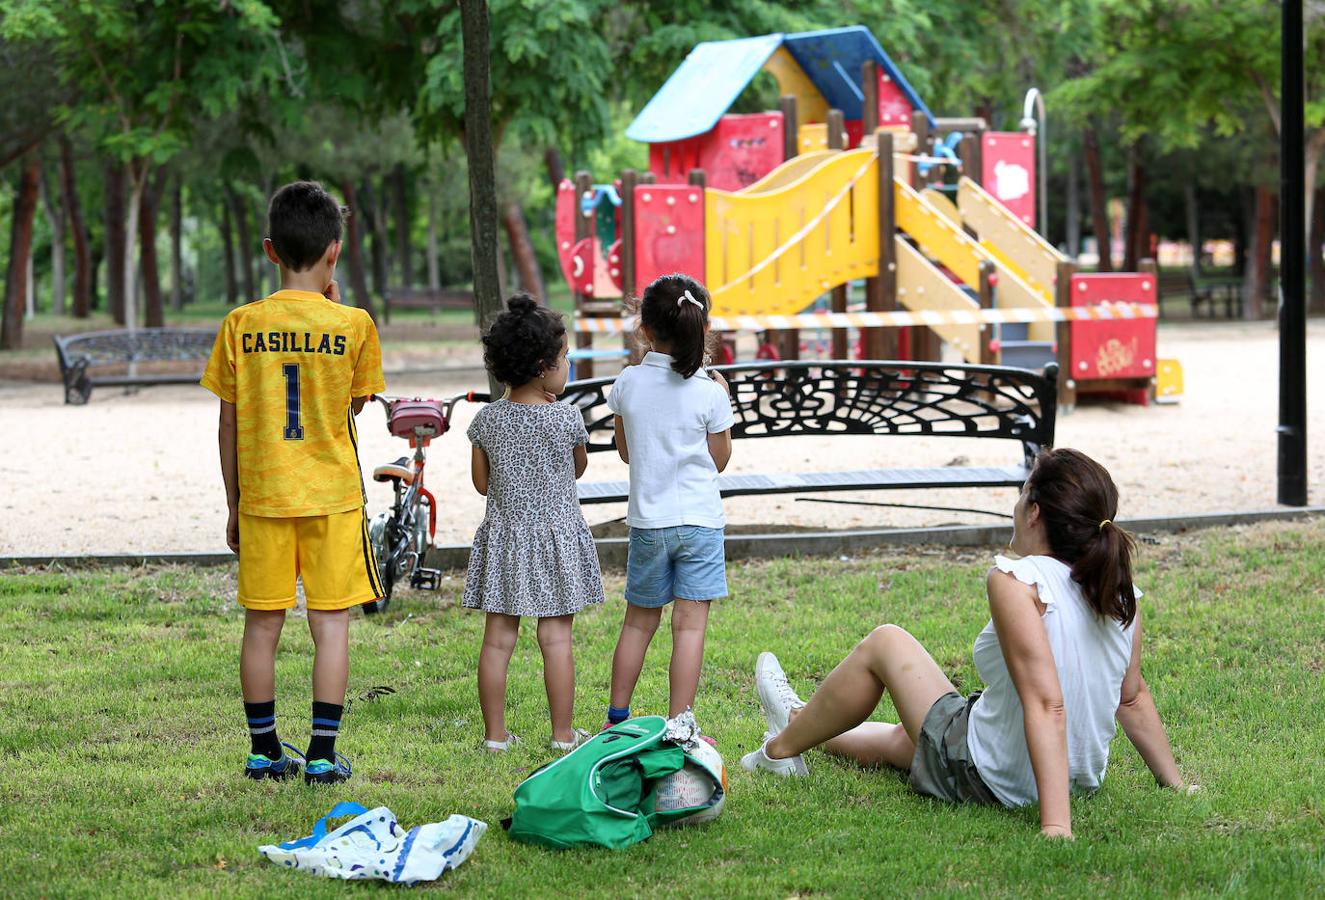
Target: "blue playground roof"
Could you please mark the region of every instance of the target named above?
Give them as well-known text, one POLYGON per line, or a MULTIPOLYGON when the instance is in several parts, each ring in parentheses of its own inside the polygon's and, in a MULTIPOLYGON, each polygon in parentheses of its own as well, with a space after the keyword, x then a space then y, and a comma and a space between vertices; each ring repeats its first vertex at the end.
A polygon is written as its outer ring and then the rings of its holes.
POLYGON ((660 143, 680 140, 709 132, 770 58, 783 44, 831 107, 841 110, 847 120, 863 118, 863 95, 859 84, 862 64, 869 59, 878 62, 911 102, 935 126, 932 114, 870 32, 863 25, 846 28, 791 34, 776 34, 727 41, 707 42, 697 45, 626 130, 627 137, 646 143, 660 143))

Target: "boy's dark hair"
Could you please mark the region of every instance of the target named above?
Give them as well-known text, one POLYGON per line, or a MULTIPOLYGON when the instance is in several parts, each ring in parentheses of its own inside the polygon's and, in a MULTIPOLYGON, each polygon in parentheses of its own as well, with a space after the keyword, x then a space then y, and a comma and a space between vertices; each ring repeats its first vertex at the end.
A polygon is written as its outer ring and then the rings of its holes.
POLYGON ((1026 483, 1028 500, 1038 504, 1049 544, 1054 557, 1071 566, 1071 577, 1081 586, 1089 606, 1101 617, 1111 618, 1127 626, 1136 615, 1136 599, 1132 576, 1132 560, 1136 547, 1132 535, 1112 522, 1117 511, 1118 491, 1107 470, 1085 454, 1073 449, 1061 448, 1044 451, 1039 456, 1026 483))
POLYGON ((707 327, 711 299, 706 289, 697 280, 682 274, 669 274, 657 278, 646 287, 640 305, 641 323, 649 329, 657 339, 669 345, 673 359, 672 368, 684 378, 691 378, 703 365, 708 346, 707 327))
POLYGON ((499 315, 483 337, 485 366, 496 380, 512 387, 519 387, 531 381, 556 364, 567 331, 562 315, 541 304, 527 292, 519 292, 508 298, 506 311, 499 315))
POLYGON ((298 181, 283 186, 271 198, 268 210, 267 234, 279 259, 288 268, 296 272, 308 269, 319 261, 331 243, 342 238, 342 209, 335 199, 316 182, 298 181))

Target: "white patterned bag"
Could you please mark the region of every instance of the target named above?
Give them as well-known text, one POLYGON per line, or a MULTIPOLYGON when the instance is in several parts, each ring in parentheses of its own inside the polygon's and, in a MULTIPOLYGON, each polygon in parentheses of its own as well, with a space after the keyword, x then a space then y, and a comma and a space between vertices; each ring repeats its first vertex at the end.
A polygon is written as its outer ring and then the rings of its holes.
POLYGON ((258 851, 274 864, 323 876, 348 880, 373 879, 406 884, 435 880, 446 871, 457 867, 472 854, 487 827, 486 823, 460 815, 452 815, 444 822, 427 824, 404 831, 389 808, 379 807, 369 810, 354 802, 341 802, 317 822, 309 836, 280 844, 260 846, 258 851), (356 817, 328 834, 327 820, 349 815, 356 817))

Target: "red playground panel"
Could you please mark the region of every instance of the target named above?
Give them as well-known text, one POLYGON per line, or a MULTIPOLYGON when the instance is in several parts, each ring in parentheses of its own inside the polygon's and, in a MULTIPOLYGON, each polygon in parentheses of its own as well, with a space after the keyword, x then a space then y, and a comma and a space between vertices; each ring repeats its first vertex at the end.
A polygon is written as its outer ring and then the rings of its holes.
POLYGON ((982 154, 982 185, 1028 226, 1035 227, 1036 192, 1035 140, 1025 133, 986 132, 983 138, 982 154))
POLYGON ((635 265, 637 286, 641 290, 658 276, 673 273, 686 274, 703 283, 705 279, 705 207, 703 190, 694 185, 638 185, 634 192, 635 212, 635 265))
POLYGON ((878 90, 879 104, 879 126, 883 128, 901 128, 910 130, 913 108, 910 101, 898 85, 884 70, 884 66, 879 66, 879 86, 878 90))
MULTIPOLYGON (((1071 377, 1079 382, 1102 379, 1151 378, 1156 372, 1156 318, 1138 318, 1101 321, 1075 321, 1071 323, 1071 377)), ((1074 307, 1123 303, 1155 304, 1157 295, 1155 279, 1148 273, 1074 275, 1072 281, 1072 303, 1074 307)))
POLYGON ((687 184, 690 170, 699 167, 706 172, 708 187, 728 191, 740 190, 761 178, 784 161, 784 127, 781 112, 752 114, 731 114, 722 116, 712 131, 682 141, 650 144, 650 170, 661 184, 687 184))

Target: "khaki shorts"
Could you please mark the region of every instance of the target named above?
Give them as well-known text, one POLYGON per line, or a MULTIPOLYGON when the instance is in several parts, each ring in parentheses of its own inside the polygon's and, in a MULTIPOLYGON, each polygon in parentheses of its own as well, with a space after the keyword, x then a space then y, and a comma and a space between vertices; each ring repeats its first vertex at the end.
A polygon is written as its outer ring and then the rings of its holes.
POLYGON ((920 794, 948 802, 1000 805, 998 800, 981 779, 971 758, 967 740, 970 709, 980 694, 979 690, 966 699, 954 691, 945 694, 935 701, 924 719, 910 770, 909 783, 913 790, 920 794))

